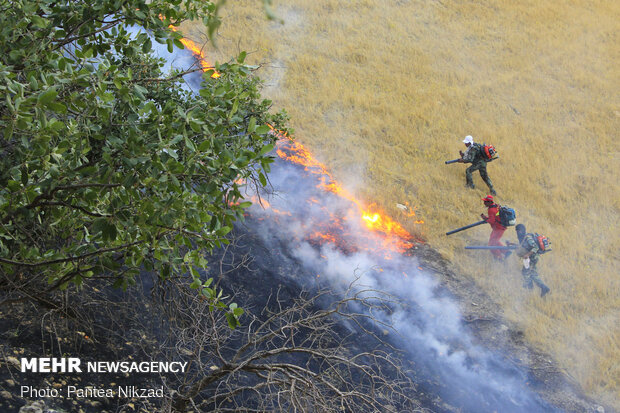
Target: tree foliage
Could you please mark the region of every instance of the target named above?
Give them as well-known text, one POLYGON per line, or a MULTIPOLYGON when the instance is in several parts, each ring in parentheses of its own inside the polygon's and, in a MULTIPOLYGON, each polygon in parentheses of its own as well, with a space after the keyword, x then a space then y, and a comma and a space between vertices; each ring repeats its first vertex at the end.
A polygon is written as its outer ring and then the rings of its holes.
POLYGON ((198 95, 183 86, 182 72, 162 73, 163 62, 151 55, 153 41, 182 48, 180 33, 169 29, 188 19, 202 19, 209 27, 217 27, 216 5, 205 0, 107 0, 103 1, 1 0, 0 5, 0 136, 0 286, 18 292, 18 297, 40 298, 42 281, 46 293, 75 284, 81 286, 88 278, 109 278, 117 286, 127 287, 143 267, 165 278, 187 271, 195 277, 192 287, 217 300, 216 291, 200 278, 199 270, 207 265, 203 253, 223 243, 234 221, 241 218, 249 202, 242 202, 241 183, 250 181, 264 184, 271 160, 268 154, 275 140, 267 124, 282 128, 286 114, 269 114, 270 102, 259 98, 259 82, 240 56, 236 61, 216 66, 221 76, 214 80, 206 72, 198 95))

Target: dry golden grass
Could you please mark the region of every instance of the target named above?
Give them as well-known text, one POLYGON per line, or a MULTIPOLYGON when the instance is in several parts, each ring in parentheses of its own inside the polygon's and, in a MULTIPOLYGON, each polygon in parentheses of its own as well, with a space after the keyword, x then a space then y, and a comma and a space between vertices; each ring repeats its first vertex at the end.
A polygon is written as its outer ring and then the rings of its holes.
MULTIPOLYGON (((615 0, 511 1, 482 2, 447 0, 402 0, 390 2, 375 0, 293 0, 276 2, 275 10, 285 23, 268 22, 256 1, 238 0, 227 4, 217 50, 207 47, 207 55, 224 62, 240 50, 250 51, 249 62, 263 64, 260 75, 267 81, 264 94, 290 113, 297 137, 346 184, 351 176, 364 176, 351 183, 362 198, 378 202, 410 231, 419 233, 502 305, 507 317, 519 323, 532 343, 550 352, 595 398, 620 408, 620 281, 619 277, 620 157, 620 2, 615 0), (443 232, 476 221, 483 210, 481 199, 487 188, 475 174, 476 190, 464 189, 464 165, 444 165, 443 160, 456 158, 465 134, 497 146, 501 157, 487 168, 503 203, 515 207, 520 223, 551 238, 554 251, 541 259, 540 274, 553 293, 545 300, 521 288, 520 263, 514 258, 504 265, 493 263, 486 252, 465 252, 463 245, 487 243, 489 228, 481 226, 446 238, 443 232), (406 201, 415 206, 425 225, 412 224, 394 205, 406 201)), ((197 40, 205 38, 191 26, 184 31, 197 40)), ((511 228, 503 239, 517 239, 511 228)))

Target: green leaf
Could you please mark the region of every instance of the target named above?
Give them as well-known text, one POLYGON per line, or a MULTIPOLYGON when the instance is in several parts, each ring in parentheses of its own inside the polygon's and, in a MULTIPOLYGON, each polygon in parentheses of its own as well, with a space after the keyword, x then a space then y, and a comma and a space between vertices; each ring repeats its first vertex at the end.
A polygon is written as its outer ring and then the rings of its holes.
POLYGON ((145 100, 145 93, 147 93, 147 90, 139 85, 138 84, 134 84, 134 92, 141 100, 145 100))
POLYGON ((28 183, 28 171, 26 167, 24 166, 22 166, 21 171, 21 179, 22 185, 26 186, 28 183))
POLYGON ((91 232, 94 234, 100 232, 102 232, 104 227, 107 223, 107 219, 105 218, 97 218, 93 223, 91 232))
POLYGON ((67 112, 67 108, 64 104, 57 102, 50 102, 47 106, 48 108, 57 113, 66 114, 67 112))
POLYGON ((234 316, 238 319, 240 316, 244 314, 244 310, 241 308, 235 308, 233 311, 234 316))
POLYGON ((134 12, 137 18, 138 17, 140 19, 146 19, 146 17, 147 17, 145 13, 138 9, 137 8, 134 12))
POLYGON ((268 153, 273 150, 274 146, 273 144, 269 144, 264 146, 263 146, 259 152, 258 155, 261 156, 266 155, 264 154, 268 153))
POLYGON ((148 37, 147 37, 142 46, 142 49, 143 53, 146 53, 151 51, 152 49, 152 42, 150 38, 148 37))
POLYGON ((173 41, 175 46, 180 49, 185 49, 185 47, 182 42, 178 39, 175 38, 173 41))
POLYGON ((257 128, 256 128, 255 132, 260 135, 268 133, 271 129, 268 125, 262 125, 257 128))
POLYGON ((227 311, 226 316, 226 320, 227 318, 228 325, 231 329, 235 329, 238 326, 240 326, 240 324, 237 318, 233 313, 228 313, 227 311))
POLYGON ((230 112, 228 116, 228 120, 229 118, 230 120, 237 111, 239 106, 239 104, 238 100, 235 100, 232 107, 230 112))
POLYGON ((48 24, 49 24, 48 20, 36 15, 35 15, 31 17, 31 21, 33 22, 34 26, 38 28, 43 29, 47 28, 48 24))
POLYGON ((219 236, 224 236, 230 232, 233 229, 227 226, 224 226, 220 228, 215 233, 219 236))
POLYGON ((48 127, 57 132, 65 128, 66 125, 63 122, 53 118, 49 120, 48 127))
POLYGON ((9 142, 13 135, 13 122, 8 122, 5 128, 4 133, 4 139, 9 142))
POLYGON ((20 190, 21 189, 21 185, 16 181, 14 180, 10 180, 7 182, 7 186, 11 192, 16 192, 20 190))
POLYGON ((49 103, 55 99, 58 94, 58 93, 55 89, 51 88, 40 93, 37 99, 37 100, 39 104, 45 105, 49 103))
POLYGON ((106 223, 102 229, 102 231, 103 239, 109 241, 113 241, 116 239, 117 235, 117 230, 116 226, 112 223, 106 221, 106 223))
POLYGON ((215 16, 208 18, 207 25, 207 31, 208 37, 211 41, 214 45, 215 43, 215 39, 214 34, 218 27, 220 26, 221 22, 216 16, 215 16))
POLYGON ((256 121, 255 117, 252 116, 249 121, 247 130, 249 134, 255 132, 256 128, 256 121))

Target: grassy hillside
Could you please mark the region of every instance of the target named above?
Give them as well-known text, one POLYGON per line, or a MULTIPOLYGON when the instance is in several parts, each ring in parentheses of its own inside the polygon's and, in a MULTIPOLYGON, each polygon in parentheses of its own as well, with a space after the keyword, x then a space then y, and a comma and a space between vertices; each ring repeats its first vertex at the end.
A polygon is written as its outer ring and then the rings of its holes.
MULTIPOLYGON (((489 5, 471 1, 441 0, 384 2, 377 0, 292 0, 275 2, 275 11, 285 23, 268 22, 255 1, 240 0, 227 4, 216 51, 207 45, 207 55, 222 62, 240 50, 251 52, 248 61, 262 65, 261 75, 266 81, 265 94, 290 112, 297 137, 334 171, 335 176, 365 199, 378 202, 410 231, 423 234, 430 243, 501 304, 508 318, 521 324, 530 342, 552 353, 592 396, 620 407, 620 233, 620 92, 620 1, 581 0, 547 2, 498 0, 489 5), (545 300, 521 288, 520 263, 515 257, 505 264, 493 263, 488 252, 465 252, 463 245, 486 242, 490 231, 485 225, 445 238, 445 231, 479 220, 486 187, 476 173, 476 190, 464 189, 464 164, 444 165, 443 160, 457 158, 465 134, 498 147, 501 159, 489 165, 489 173, 499 194, 498 202, 513 206, 527 229, 546 234, 552 240, 554 251, 541 259, 540 274, 553 291, 545 300), (417 225, 394 206, 398 202, 413 205, 426 224, 417 225)), ((187 26, 184 31, 198 41, 202 34, 187 26)), ((504 239, 517 240, 514 231, 509 228, 504 239)))

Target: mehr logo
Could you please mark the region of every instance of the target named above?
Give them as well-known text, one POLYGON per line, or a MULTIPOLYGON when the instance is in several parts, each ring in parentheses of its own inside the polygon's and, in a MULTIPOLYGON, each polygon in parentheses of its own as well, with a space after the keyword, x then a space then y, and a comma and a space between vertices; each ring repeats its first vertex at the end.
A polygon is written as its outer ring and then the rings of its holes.
MULTIPOLYGON (((172 361, 174 362, 148 361, 144 362, 128 361, 88 361, 85 365, 85 370, 90 373, 180 373, 185 373, 188 362, 172 361)), ((21 372, 46 373, 81 373, 82 371, 80 358, 21 358, 21 372)))
POLYGON ((79 358, 21 358, 21 372, 23 373, 27 372, 42 373, 72 373, 74 372, 81 373, 80 363, 81 363, 79 358))

